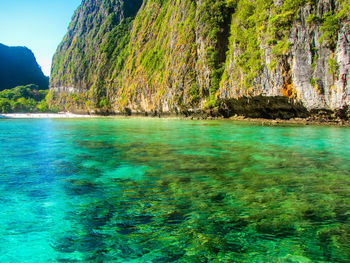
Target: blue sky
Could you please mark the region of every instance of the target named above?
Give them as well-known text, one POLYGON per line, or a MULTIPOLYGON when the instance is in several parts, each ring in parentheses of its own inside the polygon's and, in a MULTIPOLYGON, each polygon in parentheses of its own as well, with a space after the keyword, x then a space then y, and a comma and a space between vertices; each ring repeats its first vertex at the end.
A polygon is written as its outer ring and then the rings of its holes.
POLYGON ((35 55, 38 62, 46 75, 50 75, 50 70, 52 57, 57 47, 63 38, 66 32, 73 13, 80 4, 82 0, 0 0, 0 43, 11 46, 25 46, 31 49, 35 55))

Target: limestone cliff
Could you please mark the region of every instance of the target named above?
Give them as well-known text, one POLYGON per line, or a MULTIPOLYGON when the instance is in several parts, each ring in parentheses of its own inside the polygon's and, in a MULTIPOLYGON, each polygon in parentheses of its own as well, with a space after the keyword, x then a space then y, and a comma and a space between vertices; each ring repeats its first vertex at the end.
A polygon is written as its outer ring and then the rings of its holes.
MULTIPOLYGON (((350 102, 350 60, 349 1, 345 2, 328 0, 319 0, 321 1, 307 2, 300 1, 299 6, 297 1, 275 1, 271 4, 276 5, 279 12, 268 10, 263 19, 256 18, 256 13, 247 14, 247 21, 254 16, 255 20, 250 22, 254 24, 261 23, 261 29, 251 38, 256 38, 257 45, 253 47, 242 46, 249 36, 242 37, 237 34, 255 34, 248 28, 239 33, 242 28, 236 23, 233 27, 229 53, 224 74, 225 78, 219 92, 221 97, 231 97, 260 95, 271 96, 282 95, 301 101, 308 109, 326 108, 330 109, 339 108, 350 102), (252 71, 250 65, 254 65, 257 69, 252 71), (249 57, 250 53, 255 55, 249 57)), ((255 10, 255 12, 263 12, 263 10, 255 10)))
POLYGON ((67 34, 54 56, 50 85, 55 92, 52 102, 68 109, 108 112, 170 112, 175 113, 214 107, 220 99, 259 96, 284 96, 292 103, 302 104, 309 109, 335 109, 350 104, 349 70, 350 70, 349 0, 283 0, 177 0, 118 0, 85 0, 75 13, 67 34))

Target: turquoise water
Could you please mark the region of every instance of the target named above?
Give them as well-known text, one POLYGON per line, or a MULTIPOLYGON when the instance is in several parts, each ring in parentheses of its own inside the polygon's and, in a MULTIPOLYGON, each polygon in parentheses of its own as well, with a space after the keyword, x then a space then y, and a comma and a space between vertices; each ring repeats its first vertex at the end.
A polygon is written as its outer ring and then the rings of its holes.
POLYGON ((0 262, 134 262, 350 262, 350 129, 334 127, 291 126, 267 127, 251 124, 226 121, 201 121, 154 119, 101 119, 76 120, 0 120, 0 262))

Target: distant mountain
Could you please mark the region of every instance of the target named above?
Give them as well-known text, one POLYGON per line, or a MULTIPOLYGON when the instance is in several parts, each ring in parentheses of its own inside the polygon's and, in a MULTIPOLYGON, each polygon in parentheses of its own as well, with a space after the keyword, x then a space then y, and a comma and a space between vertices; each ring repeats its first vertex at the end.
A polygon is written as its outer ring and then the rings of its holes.
POLYGON ((40 67, 36 61, 35 57, 32 51, 25 47, 11 47, 1 44, 0 45, 0 91, 6 89, 11 89, 17 86, 25 85, 30 84, 34 84, 38 85, 40 89, 48 89, 48 84, 49 80, 47 76, 44 75, 40 67))

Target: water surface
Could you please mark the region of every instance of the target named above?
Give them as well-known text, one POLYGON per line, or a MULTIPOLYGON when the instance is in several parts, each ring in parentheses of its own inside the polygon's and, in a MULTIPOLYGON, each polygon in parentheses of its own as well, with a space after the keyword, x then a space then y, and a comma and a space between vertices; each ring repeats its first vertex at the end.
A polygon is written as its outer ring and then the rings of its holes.
POLYGON ((0 120, 0 262, 134 262, 350 262, 350 128, 294 126, 264 127, 260 125, 225 121, 203 121, 152 119, 119 119, 102 118, 77 120, 0 120))

